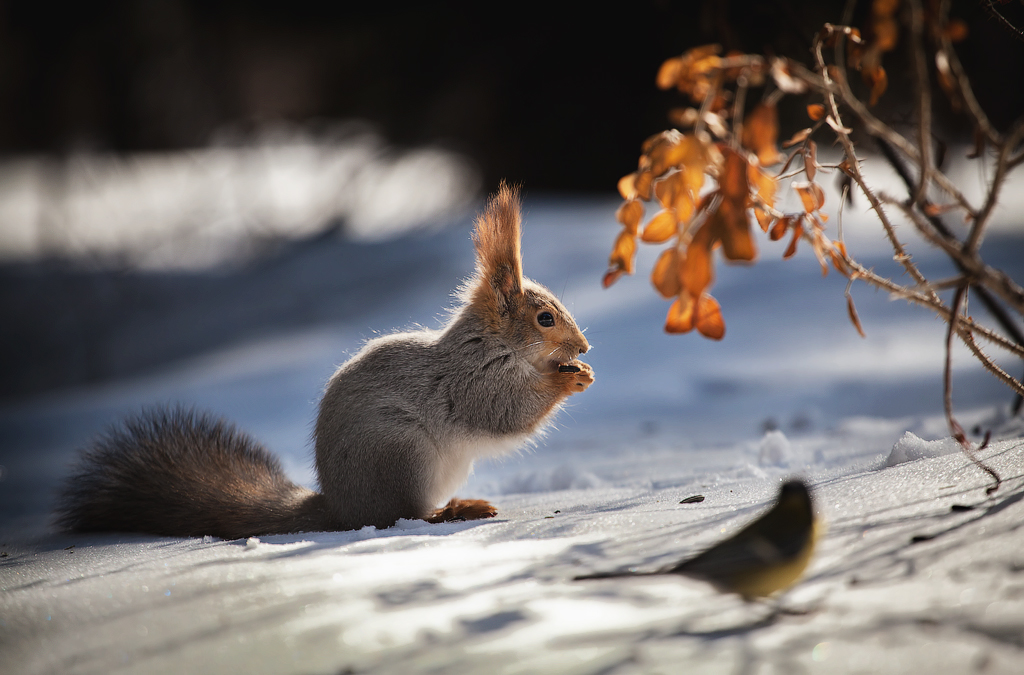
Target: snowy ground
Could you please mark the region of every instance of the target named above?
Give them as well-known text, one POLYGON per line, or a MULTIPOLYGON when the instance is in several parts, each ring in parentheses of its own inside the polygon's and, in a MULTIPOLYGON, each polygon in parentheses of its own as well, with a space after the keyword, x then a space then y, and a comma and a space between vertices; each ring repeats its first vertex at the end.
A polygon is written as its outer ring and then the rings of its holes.
MULTIPOLYGON (((941 412, 942 322, 859 286, 853 291, 868 338, 861 339, 847 321, 842 278, 823 279, 809 251, 781 263, 782 247, 764 243, 757 266, 721 269, 714 293, 721 302, 729 331, 723 343, 660 334, 665 305, 640 274, 605 291, 598 284, 614 234, 614 202, 527 199, 525 272, 555 290, 588 330, 597 383, 572 401, 544 440, 516 457, 480 465, 459 496, 490 498, 501 510, 495 520, 437 525, 403 521, 388 530, 264 537, 261 541, 181 540, 134 536, 62 536, 45 530, 52 494, 76 448, 118 416, 156 402, 186 402, 227 416, 281 454, 290 476, 311 484, 308 435, 319 392, 331 369, 377 331, 437 322, 456 283, 448 269, 472 270, 468 225, 370 246, 347 271, 354 289, 365 269, 393 266, 396 281, 376 303, 333 323, 279 332, 182 362, 152 375, 10 403, 0 410, 0 655, 11 672, 522 673, 1020 672, 1024 639, 1024 427, 1003 417, 1011 395, 959 350, 955 356, 954 399, 964 427, 993 428, 1002 435, 983 453, 1007 480, 994 496, 986 499, 987 478, 949 444, 941 412), (571 582, 581 572, 632 567, 649 570, 701 550, 754 516, 772 499, 781 478, 804 475, 828 530, 804 580, 781 598, 751 605, 692 580, 672 577, 571 582), (694 493, 706 496, 700 504, 679 504, 694 493)), ((852 254, 896 274, 878 231, 854 210, 844 217, 852 254)), ((1005 228, 985 242, 992 263, 1024 279, 1024 239, 1005 228)), ((939 257, 925 249, 914 258, 936 278, 947 274, 939 257)), ((655 253, 648 249, 638 268, 648 271, 655 253)))

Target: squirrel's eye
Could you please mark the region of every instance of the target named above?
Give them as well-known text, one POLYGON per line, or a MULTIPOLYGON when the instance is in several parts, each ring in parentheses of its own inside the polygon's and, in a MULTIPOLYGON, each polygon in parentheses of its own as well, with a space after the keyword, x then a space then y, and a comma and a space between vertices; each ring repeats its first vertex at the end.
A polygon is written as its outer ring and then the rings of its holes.
POLYGON ((543 327, 553 327, 555 324, 555 317, 549 312, 545 311, 537 314, 537 320, 539 324, 543 327))

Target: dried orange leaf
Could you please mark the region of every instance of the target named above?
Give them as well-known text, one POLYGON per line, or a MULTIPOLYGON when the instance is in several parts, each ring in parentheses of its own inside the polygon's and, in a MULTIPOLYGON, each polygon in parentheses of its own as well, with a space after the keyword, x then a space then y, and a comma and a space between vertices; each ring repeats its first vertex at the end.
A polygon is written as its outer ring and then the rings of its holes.
POLYGON ((654 182, 654 193, 657 200, 663 208, 672 208, 679 192, 681 188, 682 176, 678 171, 670 173, 663 178, 654 182))
POLYGON ((778 117, 776 105, 763 102, 756 105, 747 117, 743 126, 741 144, 756 153, 761 164, 768 165, 776 163, 779 159, 779 153, 776 146, 778 131, 778 117))
POLYGON ((671 298, 679 294, 681 287, 679 279, 678 265, 679 255, 676 247, 671 247, 662 252, 656 262, 652 271, 651 280, 655 288, 663 298, 671 298))
POLYGON ((804 160, 805 170, 808 180, 813 182, 818 166, 816 159, 816 143, 813 141, 808 141, 804 155, 804 160))
POLYGON ((694 315, 695 303, 690 295, 684 290, 670 307, 667 314, 664 331, 674 334, 686 333, 691 331, 694 326, 694 315))
POLYGON ((673 155, 674 165, 680 168, 682 175, 680 179, 682 191, 688 191, 692 199, 698 195, 703 186, 705 170, 711 162, 710 151, 705 142, 693 135, 684 137, 674 149, 673 155))
POLYGON ((839 248, 841 242, 837 243, 833 243, 833 248, 829 249, 829 253, 833 267, 841 274, 847 277, 850 277, 850 271, 844 260, 839 248))
POLYGON ((635 183, 635 187, 638 198, 646 201, 650 199, 653 177, 650 170, 638 171, 635 183))
POLYGON ((660 132, 647 137, 640 148, 643 155, 648 155, 657 144, 662 142, 667 132, 660 132))
POLYGON ((639 224, 642 219, 644 212, 644 206, 636 199, 632 199, 623 203, 616 212, 616 217, 617 221, 624 225, 627 231, 633 236, 637 233, 639 224))
POLYGON ((793 235, 790 243, 783 255, 783 259, 787 259, 793 256, 796 252, 798 242, 803 233, 803 226, 797 223, 793 228, 793 235))
MULTIPOLYGON (((887 74, 883 66, 877 65, 872 68, 865 68, 862 72, 863 79, 871 88, 871 94, 869 102, 871 106, 875 105, 887 88, 888 83, 887 74)), ((834 122, 829 124, 832 126, 834 122)))
POLYGON ((679 281, 683 289, 695 296, 699 296, 712 282, 714 277, 714 272, 712 260, 712 250, 715 243, 714 234, 710 223, 706 223, 697 230, 678 263, 679 281))
POLYGON ((636 182, 637 174, 634 172, 622 177, 618 183, 618 189, 620 194, 624 200, 632 200, 637 198, 636 182))
MULTIPOLYGON (((722 58, 714 54, 710 54, 696 59, 691 63, 688 75, 696 80, 698 84, 703 84, 700 80, 705 78, 711 73, 720 69, 722 58)), ((692 93, 696 93, 700 90, 694 88, 692 93)))
MULTIPOLYGON (((811 189, 814 194, 817 206, 818 210, 824 205, 825 201, 825 195, 823 190, 819 184, 811 182, 811 189)), ((821 215, 824 217, 824 214, 821 215)))
POLYGON ((711 295, 704 294, 699 297, 694 314, 694 322, 697 329, 705 337, 716 340, 721 340, 725 334, 725 326, 719 303, 711 295))
POLYGON ((634 258, 636 250, 636 243, 635 236, 625 230, 619 234, 609 259, 609 267, 612 269, 619 269, 628 274, 632 274, 634 269, 634 258))
POLYGON ((681 190, 678 194, 674 203, 674 209, 676 213, 678 223, 688 223, 692 218, 695 212, 695 205, 693 199, 689 193, 681 190))
POLYGON ((826 113, 825 106, 821 104, 811 104, 807 106, 807 113, 810 119, 816 122, 824 118, 826 113))
POLYGON ((941 215, 951 210, 959 208, 959 204, 953 203, 942 205, 931 203, 926 203, 923 209, 926 215, 933 217, 941 215))
POLYGON ((898 31, 898 26, 896 21, 891 18, 891 13, 885 18, 880 20, 876 20, 873 25, 873 40, 872 47, 881 52, 891 51, 897 45, 898 31))
POLYGON ((748 164, 747 174, 749 184, 753 185, 756 189, 757 195, 762 202, 769 206, 774 206, 774 200, 777 189, 778 182, 775 178, 761 170, 752 164, 748 164))
POLYGON ((812 128, 806 128, 797 132, 788 140, 782 144, 782 147, 787 148, 802 142, 808 138, 812 132, 812 128))
POLYGON ((675 212, 669 208, 656 213, 644 228, 641 237, 644 242, 649 243, 662 243, 676 234, 676 225, 677 221, 675 212))
POLYGON ((754 210, 755 218, 757 221, 763 232, 767 233, 769 229, 775 221, 775 217, 773 215, 759 207, 755 207, 754 210))
POLYGON ((788 228, 792 226, 796 221, 793 216, 786 216, 776 221, 769 234, 769 238, 773 241, 776 241, 782 238, 785 234, 788 228))
POLYGON ((745 208, 738 208, 731 202, 723 201, 709 223, 715 228, 715 232, 721 242, 723 256, 729 261, 754 261, 757 256, 757 250, 754 242, 745 208))
POLYGON ((719 180, 721 187, 721 193, 725 201, 744 203, 749 192, 749 185, 747 177, 748 162, 741 154, 729 148, 723 148, 724 164, 723 170, 719 180))
POLYGON ((798 194, 804 207, 805 212, 809 214, 819 209, 824 205, 825 197, 823 190, 817 183, 809 182, 793 182, 792 187, 798 194))
POLYGON ((711 217, 708 223, 715 239, 721 240, 724 255, 729 261, 753 261, 756 257, 757 253, 745 207, 749 197, 749 185, 747 177, 748 162, 743 156, 726 147, 723 152, 725 160, 722 174, 719 178, 722 200, 717 210, 711 217))
POLYGON ((851 295, 847 294, 847 304, 849 317, 855 328, 862 338, 866 336, 862 326, 851 295))
POLYGON ((727 115, 726 108, 731 102, 731 95, 727 92, 721 90, 717 90, 714 95, 714 97, 707 107, 708 111, 720 116, 724 119, 727 115))
POLYGON ((959 19, 951 19, 942 32, 952 43, 956 43, 966 39, 969 31, 966 23, 959 19))
POLYGON ((681 57, 667 59, 661 66, 656 77, 656 83, 659 88, 665 90, 676 86, 684 69, 683 58, 681 57))
POLYGON ((607 289, 617 281, 624 273, 624 271, 620 269, 609 269, 602 278, 602 286, 607 289))
POLYGON ((689 151, 685 144, 687 137, 675 129, 666 131, 662 135, 662 140, 654 146, 649 154, 652 162, 651 170, 655 177, 660 176, 670 169, 679 165, 689 151))

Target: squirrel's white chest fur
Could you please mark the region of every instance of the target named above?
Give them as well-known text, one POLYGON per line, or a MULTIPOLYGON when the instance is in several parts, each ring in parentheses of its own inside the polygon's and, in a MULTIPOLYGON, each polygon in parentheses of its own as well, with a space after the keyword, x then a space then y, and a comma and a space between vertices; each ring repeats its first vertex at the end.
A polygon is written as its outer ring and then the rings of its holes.
POLYGON ((434 462, 432 479, 429 483, 428 497, 431 504, 438 506, 447 501, 451 496, 468 478, 472 471, 473 463, 477 458, 497 457, 510 453, 527 442, 529 435, 517 435, 501 438, 496 438, 487 436, 465 437, 454 440, 443 448, 439 448, 434 462))

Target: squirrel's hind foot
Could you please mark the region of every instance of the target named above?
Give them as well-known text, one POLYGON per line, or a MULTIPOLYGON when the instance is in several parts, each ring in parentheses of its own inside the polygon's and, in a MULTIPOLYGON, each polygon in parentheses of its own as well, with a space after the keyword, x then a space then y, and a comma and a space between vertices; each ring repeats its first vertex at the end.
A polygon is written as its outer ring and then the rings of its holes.
POLYGON ((494 517, 497 513, 497 509, 485 500, 480 500, 452 498, 445 507, 437 509, 424 519, 428 522, 435 523, 481 519, 494 517))

